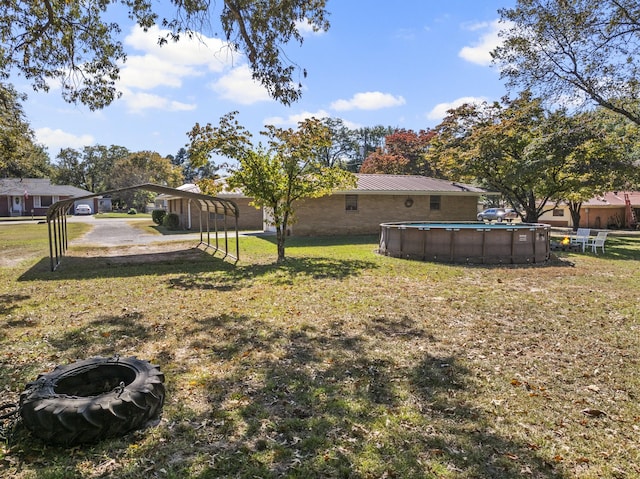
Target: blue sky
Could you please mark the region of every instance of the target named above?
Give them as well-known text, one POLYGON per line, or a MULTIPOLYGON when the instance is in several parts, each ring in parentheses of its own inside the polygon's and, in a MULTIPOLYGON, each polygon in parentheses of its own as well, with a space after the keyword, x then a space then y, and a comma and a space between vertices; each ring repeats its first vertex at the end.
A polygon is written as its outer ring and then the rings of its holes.
POLYGON ((351 128, 381 125, 417 130, 435 127, 448 109, 471 100, 497 100, 507 93, 496 67, 490 66, 489 51, 497 45, 498 9, 513 6, 513 0, 449 0, 445 2, 430 0, 328 0, 331 28, 323 34, 306 33, 303 45, 292 44, 285 47, 287 57, 308 71, 301 100, 287 108, 271 99, 260 85, 252 82, 244 57, 229 54, 216 38, 205 38, 205 43, 183 41, 174 45, 157 46, 158 30, 145 34, 131 24, 121 23, 123 39, 129 60, 122 68, 119 88, 124 92, 123 97, 101 111, 91 112, 86 106, 66 104, 53 84, 50 93, 36 93, 19 77, 11 79, 17 88, 30 96, 24 104, 25 112, 39 142, 46 146, 53 161, 62 147, 80 148, 91 145, 121 145, 132 151, 149 150, 165 155, 174 154, 187 143, 187 133, 196 122, 216 124, 221 115, 238 109, 240 122, 256 134, 266 123, 289 128, 307 116, 342 118, 351 128))

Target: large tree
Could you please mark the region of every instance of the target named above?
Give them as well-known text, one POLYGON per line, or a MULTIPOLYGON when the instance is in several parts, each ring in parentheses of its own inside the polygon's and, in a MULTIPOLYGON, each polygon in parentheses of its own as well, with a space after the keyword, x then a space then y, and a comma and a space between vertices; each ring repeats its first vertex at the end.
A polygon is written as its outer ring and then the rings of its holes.
POLYGON ((435 133, 430 130, 423 130, 417 131, 401 129, 386 136, 384 146, 377 148, 375 152, 369 155, 363 163, 360 171, 364 173, 403 174, 414 174, 430 176, 436 176, 436 168, 428 162, 425 155, 429 148, 429 144, 435 133))
POLYGON ((357 141, 357 132, 347 127, 342 119, 338 118, 325 118, 321 120, 323 125, 327 127, 331 140, 327 146, 320 149, 320 156, 318 160, 327 167, 339 166, 344 168, 357 157, 359 148, 357 141))
POLYGON ((438 135, 429 154, 433 162, 437 162, 448 178, 472 182, 477 182, 491 190, 502 193, 509 203, 521 212, 526 222, 536 222, 541 214, 553 208, 550 203, 572 191, 577 178, 583 173, 583 160, 588 156, 583 150, 587 143, 596 141, 597 132, 576 118, 569 116, 563 109, 550 114, 543 109, 540 99, 533 98, 526 92, 513 100, 506 98, 500 103, 473 105, 467 104, 451 111, 437 129, 438 135))
MULTIPOLYGON (((609 191, 626 190, 637 187, 639 170, 638 163, 640 151, 638 151, 639 129, 637 125, 622 117, 605 109, 599 108, 594 111, 578 114, 572 120, 582 128, 591 132, 590 137, 571 152, 564 173, 564 179, 569 185, 566 191, 555 199, 567 203, 575 229, 580 223, 582 202, 609 191)), ((556 133, 551 133, 544 141, 564 143, 564 129, 556 128, 556 133)))
MULTIPOLYGON (((317 30, 327 30, 329 26, 324 0, 223 0, 219 2, 204 0, 189 1, 171 0, 169 8, 151 0, 67 0, 26 0, 0 2, 0 78, 7 78, 16 71, 30 80, 35 90, 49 90, 51 80, 59 80, 63 97, 70 102, 81 102, 93 109, 100 109, 110 104, 119 94, 116 88, 120 65, 127 60, 120 38, 120 25, 112 19, 120 12, 126 12, 129 18, 145 30, 157 24, 166 33, 158 39, 160 44, 209 33, 225 38, 231 50, 246 55, 254 78, 260 81, 274 98, 286 104, 296 101, 301 93, 301 84, 294 79, 294 72, 301 69, 289 60, 282 47, 293 40, 302 44, 301 23, 307 23, 317 30), (219 26, 213 26, 211 19, 218 16, 219 26), (170 16, 164 16, 163 12, 171 12, 170 16)), ((299 75, 307 75, 303 68, 299 75)))
POLYGON ((50 162, 49 157, 44 147, 36 143, 35 136, 24 114, 22 103, 24 96, 18 94, 12 86, 0 84, 0 177, 44 177, 48 175, 50 170, 50 162))
POLYGON ((517 0, 516 7, 501 9, 500 13, 508 28, 502 32, 504 43, 493 52, 494 59, 500 66, 503 77, 507 77, 509 86, 532 91, 542 97, 554 102, 568 102, 572 105, 588 99, 623 116, 640 125, 640 8, 638 0, 517 0))
MULTIPOLYGON (((155 152, 147 151, 133 153, 116 161, 113 167, 111 177, 111 188, 118 189, 148 183, 153 183, 171 187, 177 187, 184 181, 180 168, 172 164, 170 160, 155 152)), ((118 193, 117 198, 121 207, 133 207, 142 210, 153 198, 155 194, 142 190, 131 190, 118 193)))
POLYGON ((81 151, 70 148, 62 149, 57 156, 57 161, 52 170, 52 179, 55 183, 73 185, 94 192, 98 192, 113 189, 113 169, 116 162, 130 155, 130 151, 125 147, 114 145, 108 147, 103 145, 85 146, 81 151))
POLYGON ((188 134, 190 139, 190 159, 196 164, 208 161, 210 153, 216 153, 237 161, 237 166, 230 165, 231 174, 227 181, 231 188, 241 188, 246 196, 252 197, 254 206, 267 208, 271 216, 271 224, 276 228, 277 250, 277 262, 285 261, 285 244, 288 227, 294 220, 295 202, 302 199, 325 196, 335 189, 355 186, 355 176, 337 166, 327 166, 320 160, 322 151, 331 145, 331 133, 321 120, 311 118, 299 123, 297 129, 283 129, 268 125, 263 133, 267 140, 267 145, 253 146, 250 132, 238 123, 236 118, 237 112, 232 112, 221 118, 218 126, 196 124, 188 134))

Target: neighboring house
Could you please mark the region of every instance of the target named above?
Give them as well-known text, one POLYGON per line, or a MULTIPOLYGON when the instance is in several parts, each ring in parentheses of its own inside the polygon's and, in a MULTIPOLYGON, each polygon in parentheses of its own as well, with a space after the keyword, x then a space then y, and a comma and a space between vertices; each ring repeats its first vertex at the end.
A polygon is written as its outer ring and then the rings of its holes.
MULTIPOLYGON (((264 227, 263 218, 263 212, 262 207, 258 209, 248 204, 253 200, 245 196, 241 193, 237 191, 226 191, 226 190, 215 196, 222 199, 233 201, 239 208, 238 229, 244 231, 263 231, 264 227)), ((199 228, 199 220, 200 210, 190 199, 162 194, 156 197, 155 204, 158 208, 164 209, 168 212, 177 213, 180 219, 180 227, 184 229, 192 229, 199 228)), ((184 184, 176 189, 196 193, 201 192, 198 186, 194 184, 184 184)), ((223 221, 223 216, 219 215, 218 220, 223 221)), ((210 218, 211 223, 214 218, 210 218)))
POLYGON ((609 228, 613 229, 635 227, 634 223, 640 215, 640 191, 630 191, 626 192, 616 191, 592 198, 582 203, 580 214, 580 224, 574 226, 567 203, 561 202, 551 211, 547 212, 539 217, 539 222, 559 227, 579 227, 599 229, 609 228))
MULTIPOLYGON (((46 214, 48 207, 60 200, 81 196, 90 195, 91 192, 72 186, 51 184, 50 179, 22 178, 5 178, 0 180, 0 216, 6 217, 11 216, 41 216, 46 214)), ((99 198, 81 201, 90 205, 93 211, 97 211, 99 198)))
POLYGON ((380 232, 380 223, 406 221, 476 221, 479 199, 482 195, 493 194, 486 190, 465 184, 422 176, 373 174, 356 174, 357 186, 352 190, 335 192, 328 196, 301 200, 295 203, 294 208, 296 221, 290 227, 290 234, 303 235, 375 234, 380 232))

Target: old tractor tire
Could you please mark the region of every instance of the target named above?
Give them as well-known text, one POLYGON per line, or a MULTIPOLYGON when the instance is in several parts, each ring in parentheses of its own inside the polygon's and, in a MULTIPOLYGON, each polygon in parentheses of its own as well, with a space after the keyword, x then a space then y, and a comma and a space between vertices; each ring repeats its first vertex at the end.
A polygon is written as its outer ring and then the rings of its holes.
POLYGON ((161 412, 165 397, 164 378, 158 367, 135 357, 123 358, 109 358, 95 357, 66 365, 58 366, 50 373, 40 374, 36 380, 28 384, 20 396, 20 412, 23 422, 32 434, 50 443, 61 445, 73 445, 98 441, 105 438, 122 435, 131 430, 138 428, 161 412))

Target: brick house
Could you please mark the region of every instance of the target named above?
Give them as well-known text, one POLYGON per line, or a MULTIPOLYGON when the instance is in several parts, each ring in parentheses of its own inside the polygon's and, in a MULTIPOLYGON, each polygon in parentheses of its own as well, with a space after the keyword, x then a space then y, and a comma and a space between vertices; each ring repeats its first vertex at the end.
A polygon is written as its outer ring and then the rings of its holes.
MULTIPOLYGON (((72 186, 51 184, 50 179, 40 178, 5 178, 0 180, 0 216, 4 217, 15 216, 41 216, 45 215, 49 206, 62 199, 90 195, 91 192, 72 186)), ((92 206, 92 211, 97 211, 99 198, 95 198, 90 201, 84 201, 92 206)))
MULTIPOLYGON (((490 193, 485 190, 469 185, 422 176, 371 174, 356 174, 357 184, 355 190, 337 191, 325 197, 300 200, 294 204, 296 222, 289 225, 289 234, 303 236, 357 234, 378 234, 381 223, 396 221, 475 221, 480 197, 490 193)), ((265 223, 268 213, 249 204, 253 200, 241 192, 224 190, 216 196, 222 199, 232 200, 240 210, 238 222, 240 230, 269 231, 273 229, 265 223)), ((157 199, 166 201, 167 211, 177 213, 180 218, 181 227, 188 229, 197 227, 199 211, 189 206, 189 200, 161 195, 157 199)), ((199 191, 197 185, 183 185, 179 189, 199 191)))
POLYGON ((300 236, 315 235, 376 234, 380 231, 380 223, 402 221, 475 221, 480 197, 490 192, 470 185, 422 176, 373 174, 356 174, 357 184, 356 189, 345 191, 337 191, 328 196, 302 200, 294 205, 296 221, 290 227, 290 234, 300 236))
MULTIPOLYGON (((636 220, 640 214, 640 191, 615 191, 594 197, 582 203, 580 214, 580 223, 577 227, 600 229, 609 228, 616 229, 633 227, 634 215, 636 220), (628 205, 626 199, 630 200, 628 205)), ((558 227, 574 227, 568 205, 561 201, 550 211, 546 212, 539 217, 539 222, 558 227)))

